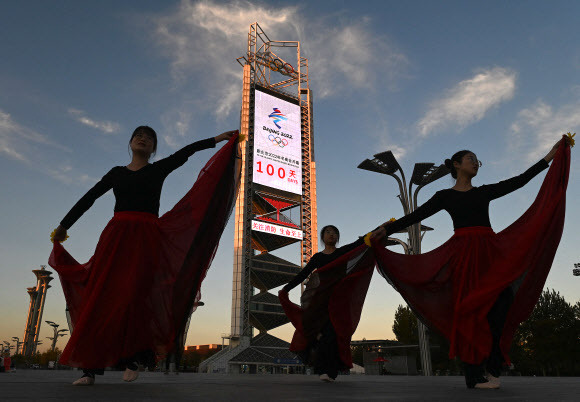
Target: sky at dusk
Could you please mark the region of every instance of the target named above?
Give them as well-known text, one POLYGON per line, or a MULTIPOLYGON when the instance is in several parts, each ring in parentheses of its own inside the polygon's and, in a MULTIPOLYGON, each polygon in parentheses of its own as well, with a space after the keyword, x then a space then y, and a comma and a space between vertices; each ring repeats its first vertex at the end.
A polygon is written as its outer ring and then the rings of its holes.
MULTIPOLYGON (((155 1, 151 0, 43 1, 20 0, 0 2, 0 217, 0 341, 23 336, 29 298, 26 289, 36 284, 32 270, 46 264, 51 248, 48 236, 78 199, 112 167, 129 163, 128 141, 135 126, 150 125, 159 133, 158 159, 188 144, 239 127, 242 69, 235 59, 245 54, 250 23, 257 21, 272 40, 300 41, 302 54, 309 59, 311 88, 314 96, 314 140, 317 169, 318 225, 335 224, 340 228, 342 245, 354 240, 386 220, 402 214, 396 182, 392 178, 357 169, 357 164, 376 153, 392 149, 409 178, 415 162, 441 163, 459 149, 471 149, 483 163, 473 185, 493 183, 521 173, 545 155, 563 133, 580 131, 580 32, 577 28, 580 1, 295 1, 155 1)), ((186 344, 221 343, 221 334, 230 332, 233 250, 233 219, 229 222, 202 288, 203 305, 193 315, 186 344)), ((576 149, 572 153, 566 222, 561 243, 546 285, 560 292, 570 304, 579 301, 580 278, 572 275, 573 264, 579 262, 580 214, 577 203, 580 193, 576 149)), ((378 274, 374 275, 355 339, 393 339, 392 327, 395 308, 404 301, 378 274)), ((89 260, 101 232, 113 214, 114 199, 111 191, 101 198, 71 229, 65 246, 79 262, 89 260)), ((490 204, 492 227, 498 232, 519 217, 532 202, 545 175, 545 171, 523 188, 490 204)), ((169 210, 190 188, 199 171, 216 150, 199 152, 165 180, 160 213, 169 210)), ((444 243, 453 233, 452 221, 444 211, 423 222, 436 229, 425 236, 422 248, 426 252, 444 243)), ((43 318, 66 326, 64 296, 57 278, 49 289, 43 318)), ((448 175, 420 191, 419 204, 453 183, 448 175)), ((288 324, 270 333, 290 341, 292 327, 288 324)), ((40 336, 46 349, 52 329, 43 323, 40 336)), ((297 246, 278 255, 298 262, 297 246)), ((294 289, 290 297, 297 302, 299 290, 294 289)), ((63 349, 67 336, 57 344, 63 349)))

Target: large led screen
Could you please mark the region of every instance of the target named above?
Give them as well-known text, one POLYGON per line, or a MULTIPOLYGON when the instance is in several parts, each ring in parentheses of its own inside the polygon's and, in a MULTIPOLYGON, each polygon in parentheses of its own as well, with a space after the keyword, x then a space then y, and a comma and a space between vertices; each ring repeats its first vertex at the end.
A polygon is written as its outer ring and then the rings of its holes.
POLYGON ((302 194, 301 131, 300 105, 296 104, 256 89, 255 94, 254 129, 254 150, 253 181, 266 186, 296 194, 302 194))

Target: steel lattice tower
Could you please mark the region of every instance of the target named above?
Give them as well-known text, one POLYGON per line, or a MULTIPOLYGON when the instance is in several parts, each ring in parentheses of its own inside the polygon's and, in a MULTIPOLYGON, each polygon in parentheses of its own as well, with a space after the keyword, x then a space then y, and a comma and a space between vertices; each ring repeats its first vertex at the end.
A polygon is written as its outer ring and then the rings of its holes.
POLYGON ((272 41, 257 23, 252 23, 249 30, 246 55, 237 59, 243 69, 242 105, 241 110, 241 134, 246 136, 247 140, 241 144, 242 154, 241 184, 235 208, 235 224, 231 333, 222 337, 230 339, 230 346, 200 366, 200 370, 232 372, 232 367, 261 358, 259 347, 279 348, 277 356, 278 365, 292 361, 297 365, 296 356, 289 352, 285 342, 267 334, 268 330, 278 327, 288 322, 277 297, 267 291, 287 283, 317 251, 316 167, 314 158, 312 94, 309 87, 308 60, 301 56, 299 41, 272 41), (302 179, 302 194, 291 194, 256 184, 253 176, 254 158, 254 128, 255 94, 258 89, 299 104, 300 116, 300 139, 302 179), (302 236, 300 240, 284 238, 275 234, 261 233, 253 230, 252 222, 272 222, 301 230, 302 236), (300 252, 296 263, 289 262, 269 252, 300 241, 300 252), (300 222, 293 222, 285 213, 294 209, 299 209, 300 222), (288 62, 276 53, 295 54, 296 61, 288 62), (254 328, 258 329, 260 334, 254 338, 254 328))
POLYGON ((22 354, 26 356, 30 356, 36 353, 37 346, 39 342, 39 335, 47 292, 51 286, 49 284, 52 279, 52 272, 45 269, 45 266, 41 266, 41 269, 32 271, 35 275, 37 279, 37 283, 35 287, 27 288, 30 300, 25 331, 22 344, 23 345, 22 354))

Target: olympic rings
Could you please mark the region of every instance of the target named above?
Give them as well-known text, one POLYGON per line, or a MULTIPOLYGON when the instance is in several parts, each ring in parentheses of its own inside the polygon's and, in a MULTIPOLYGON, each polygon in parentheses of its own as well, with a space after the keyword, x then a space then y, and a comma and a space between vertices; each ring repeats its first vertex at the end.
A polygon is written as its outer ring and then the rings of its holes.
POLYGON ((283 70, 284 70, 286 74, 290 75, 295 73, 295 72, 294 68, 290 64, 286 62, 283 66, 283 70))
POLYGON ((267 67, 273 71, 277 71, 284 75, 293 76, 297 74, 292 65, 278 58, 274 58, 272 55, 268 54, 265 55, 261 54, 256 54, 258 62, 263 65, 267 67))
POLYGON ((284 62, 279 59, 275 59, 273 62, 276 68, 276 70, 279 70, 283 68, 284 64, 284 62))
POLYGON ((271 55, 267 55, 263 57, 265 64, 265 66, 269 68, 273 71, 278 71, 278 68, 273 57, 271 55))
POLYGON ((272 134, 271 133, 268 137, 268 138, 274 145, 278 145, 279 147, 283 148, 288 145, 289 141, 283 138, 277 137, 272 134))

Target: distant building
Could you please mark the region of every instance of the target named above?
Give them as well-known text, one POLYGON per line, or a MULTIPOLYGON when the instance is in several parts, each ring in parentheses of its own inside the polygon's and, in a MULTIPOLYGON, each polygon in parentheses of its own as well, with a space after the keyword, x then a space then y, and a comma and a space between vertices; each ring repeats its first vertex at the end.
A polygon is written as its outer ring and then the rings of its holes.
POLYGON ((185 349, 186 352, 195 352, 203 356, 210 354, 216 353, 216 352, 221 350, 223 345, 219 344, 206 344, 204 345, 198 345, 186 346, 185 349))
POLYGON ((417 364, 417 354, 419 349, 419 345, 406 345, 397 341, 389 340, 363 340, 361 341, 351 341, 351 347, 363 347, 363 357, 364 373, 367 375, 382 375, 386 374, 407 375, 418 375, 417 364))
POLYGON ((289 350, 290 344, 267 333, 262 333, 252 339, 252 343, 245 346, 242 350, 226 345, 223 351, 212 356, 200 364, 200 372, 215 373, 244 374, 283 374, 304 373, 304 368, 302 362, 298 356, 289 350), (227 365, 224 367, 223 360, 225 360, 227 365), (227 360, 223 359, 225 354, 227 360))

